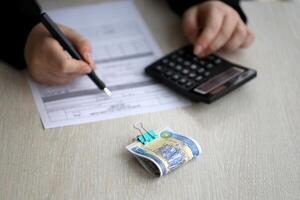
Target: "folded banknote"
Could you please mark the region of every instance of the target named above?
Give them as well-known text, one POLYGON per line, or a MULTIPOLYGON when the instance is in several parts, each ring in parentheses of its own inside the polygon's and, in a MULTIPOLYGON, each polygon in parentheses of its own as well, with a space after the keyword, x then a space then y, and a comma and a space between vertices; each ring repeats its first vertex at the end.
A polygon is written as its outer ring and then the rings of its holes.
POLYGON ((164 129, 157 131, 157 136, 150 142, 144 144, 137 140, 132 143, 126 147, 137 159, 142 166, 149 172, 157 176, 163 176, 171 172, 201 154, 201 148, 199 144, 194 140, 190 137, 184 136, 175 132, 169 128, 164 128, 164 129))

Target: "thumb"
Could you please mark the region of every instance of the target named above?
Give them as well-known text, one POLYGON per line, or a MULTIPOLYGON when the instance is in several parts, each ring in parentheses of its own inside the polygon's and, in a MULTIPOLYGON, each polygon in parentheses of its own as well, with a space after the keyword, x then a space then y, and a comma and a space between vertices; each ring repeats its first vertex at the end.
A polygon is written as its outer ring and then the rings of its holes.
POLYGON ((188 39, 191 43, 194 43, 196 41, 199 30, 198 17, 197 18, 198 12, 196 7, 192 7, 192 8, 185 12, 183 18, 182 24, 183 30, 188 39))

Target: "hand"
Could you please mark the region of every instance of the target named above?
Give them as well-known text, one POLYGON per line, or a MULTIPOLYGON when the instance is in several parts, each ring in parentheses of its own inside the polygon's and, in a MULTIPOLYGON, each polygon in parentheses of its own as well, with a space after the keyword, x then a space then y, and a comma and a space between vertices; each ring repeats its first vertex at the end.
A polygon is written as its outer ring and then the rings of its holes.
POLYGON ((75 47, 83 57, 86 61, 79 61, 72 58, 62 47, 50 34, 41 23, 35 26, 31 31, 27 39, 25 46, 25 58, 27 65, 29 73, 35 81, 43 84, 50 85, 60 85, 69 83, 79 76, 83 75, 90 72, 95 66, 92 57, 91 50, 91 46, 89 42, 84 38, 73 30, 64 26, 59 26, 62 31, 75 47))
POLYGON ((186 35, 190 42, 194 44, 194 53, 200 57, 204 57, 214 52, 222 49, 227 50, 235 50, 239 48, 245 48, 251 45, 254 40, 254 34, 246 25, 242 20, 239 15, 234 9, 222 2, 218 1, 208 1, 192 7, 184 13, 183 22, 183 28, 186 35))

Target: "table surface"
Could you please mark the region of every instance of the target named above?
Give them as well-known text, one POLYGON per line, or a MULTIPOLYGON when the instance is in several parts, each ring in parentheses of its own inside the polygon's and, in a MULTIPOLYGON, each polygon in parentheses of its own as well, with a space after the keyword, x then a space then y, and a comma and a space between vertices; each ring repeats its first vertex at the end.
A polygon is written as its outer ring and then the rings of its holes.
MULTIPOLYGON (((256 32, 256 43, 249 49, 222 55, 235 62, 257 69, 259 77, 211 105, 200 103, 189 107, 98 122, 61 128, 44 130, 24 74, 2 64, 0 66, 0 199, 151 199, 238 199, 300 199, 300 103, 300 69, 299 65, 300 51, 300 3, 257 3, 249 2, 242 4, 250 20, 250 24, 256 32), (137 133, 132 126, 136 121, 143 121, 146 127, 159 128, 167 125, 173 129, 195 138, 202 146, 203 154, 192 162, 163 178, 155 178, 148 174, 124 148, 137 133)), ((164 2, 159 0, 136 0, 137 5, 163 51, 168 52, 184 44, 185 40, 180 30, 180 20, 169 10, 164 2)), ((83 3, 85 1, 76 1, 66 0, 59 4, 55 1, 44 1, 47 8, 52 8, 83 3)))

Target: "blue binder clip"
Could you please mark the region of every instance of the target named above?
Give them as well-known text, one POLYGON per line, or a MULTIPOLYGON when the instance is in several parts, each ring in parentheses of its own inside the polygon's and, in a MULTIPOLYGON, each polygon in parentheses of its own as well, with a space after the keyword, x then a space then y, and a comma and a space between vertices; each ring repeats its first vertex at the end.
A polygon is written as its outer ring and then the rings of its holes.
POLYGON ((144 128, 142 123, 140 122, 136 123, 135 122, 134 128, 138 130, 141 133, 139 134, 141 135, 137 136, 137 140, 143 144, 144 145, 152 141, 158 137, 157 133, 153 130, 149 130, 149 131, 144 128), (140 127, 137 126, 139 125, 140 127))

